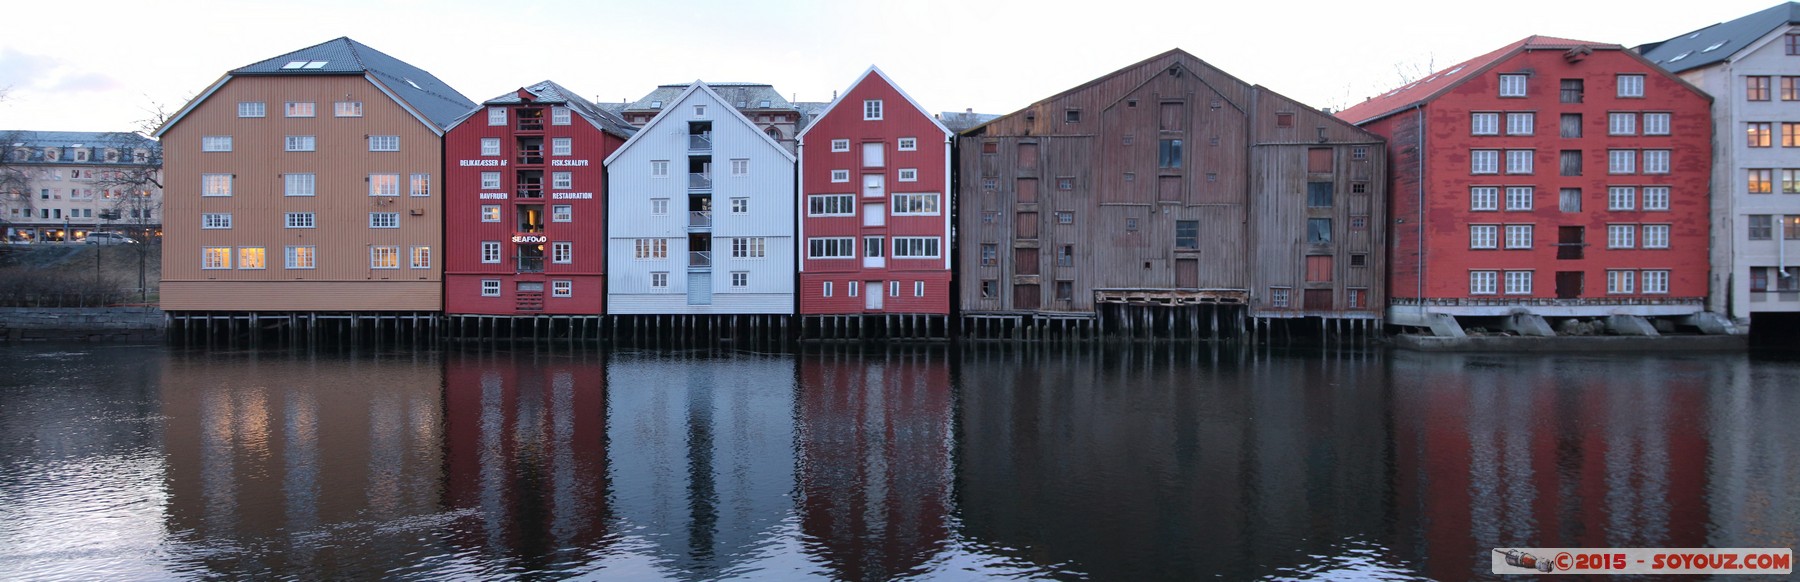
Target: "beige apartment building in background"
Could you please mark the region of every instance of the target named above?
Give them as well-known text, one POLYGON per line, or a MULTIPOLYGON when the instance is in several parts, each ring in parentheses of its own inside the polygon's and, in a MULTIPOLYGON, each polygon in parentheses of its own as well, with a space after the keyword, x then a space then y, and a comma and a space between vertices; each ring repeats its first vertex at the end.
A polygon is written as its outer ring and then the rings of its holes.
POLYGON ((439 311, 442 307, 442 137, 448 124, 476 107, 474 103, 427 72, 345 37, 232 70, 173 116, 155 135, 162 140, 165 158, 165 227, 161 292, 165 312, 439 311))

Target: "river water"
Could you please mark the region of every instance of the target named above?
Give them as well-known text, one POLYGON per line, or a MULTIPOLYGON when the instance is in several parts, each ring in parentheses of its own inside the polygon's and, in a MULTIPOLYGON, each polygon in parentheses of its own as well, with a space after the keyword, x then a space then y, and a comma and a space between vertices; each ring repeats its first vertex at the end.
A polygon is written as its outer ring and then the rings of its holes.
POLYGON ((798 353, 577 351, 427 352, 192 351, 161 346, 7 345, 0 355, 0 579, 361 578, 446 579, 1078 579, 1307 578, 1462 579, 1487 576, 1493 547, 1800 547, 1800 357, 1750 354, 1469 355, 1193 347, 968 347, 798 353))

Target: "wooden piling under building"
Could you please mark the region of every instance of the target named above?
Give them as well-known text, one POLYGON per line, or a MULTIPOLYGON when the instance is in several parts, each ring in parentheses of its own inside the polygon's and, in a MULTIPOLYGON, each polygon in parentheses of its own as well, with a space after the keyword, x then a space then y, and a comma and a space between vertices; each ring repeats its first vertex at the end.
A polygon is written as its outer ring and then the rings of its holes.
POLYGON ((951 317, 939 314, 893 314, 815 315, 807 315, 798 317, 799 339, 805 341, 944 341, 951 339, 951 317))
POLYGON ((435 312, 400 311, 396 312, 208 312, 176 311, 165 314, 168 339, 177 345, 227 349, 268 347, 333 345, 412 346, 435 346, 442 337, 442 314, 435 312))

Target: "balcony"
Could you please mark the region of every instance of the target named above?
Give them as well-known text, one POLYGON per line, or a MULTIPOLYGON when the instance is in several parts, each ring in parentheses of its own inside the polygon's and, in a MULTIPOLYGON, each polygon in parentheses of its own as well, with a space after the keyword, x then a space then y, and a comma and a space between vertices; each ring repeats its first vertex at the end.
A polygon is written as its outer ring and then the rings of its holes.
POLYGON ((544 271, 544 257, 540 256, 516 256, 516 272, 521 273, 540 273, 544 271))
POLYGON ((539 199, 543 198, 542 184, 522 184, 517 187, 516 194, 516 198, 525 199, 539 199))
POLYGON ((712 266, 712 253, 709 251, 690 251, 689 270, 702 270, 709 271, 712 266))
POLYGON ((713 219, 711 211, 690 211, 688 227, 689 232, 711 230, 713 219))
POLYGON ((698 134, 691 134, 689 137, 689 147, 690 151, 699 152, 709 152, 714 148, 709 134, 704 135, 698 134))
POLYGON ((703 190, 710 191, 713 187, 712 179, 708 173, 690 173, 690 184, 689 191, 703 190))
POLYGON ((525 166, 544 165, 544 160, 541 148, 521 148, 518 153, 516 161, 518 165, 525 166))

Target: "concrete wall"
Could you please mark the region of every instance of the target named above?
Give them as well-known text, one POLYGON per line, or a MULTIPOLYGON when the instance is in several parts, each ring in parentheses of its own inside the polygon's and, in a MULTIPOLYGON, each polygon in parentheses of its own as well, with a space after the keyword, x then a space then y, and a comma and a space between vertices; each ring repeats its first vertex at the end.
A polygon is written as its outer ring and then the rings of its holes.
POLYGON ((160 339, 165 327, 163 311, 156 308, 118 307, 114 308, 0 308, 0 341, 36 341, 59 340, 92 341, 147 341, 160 339))

